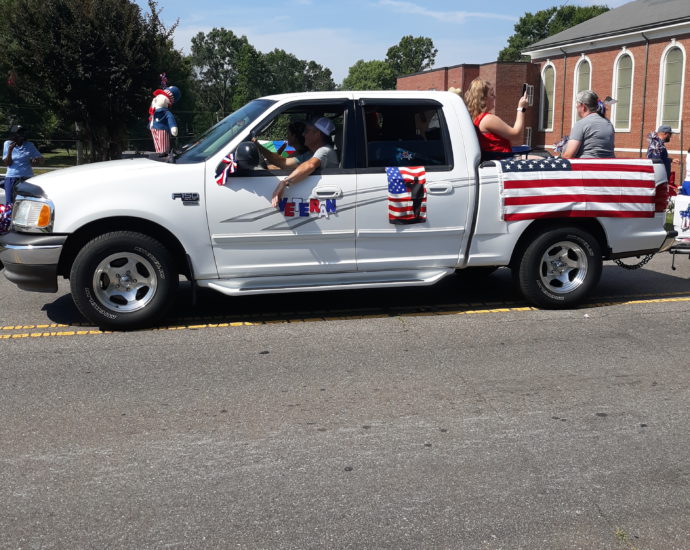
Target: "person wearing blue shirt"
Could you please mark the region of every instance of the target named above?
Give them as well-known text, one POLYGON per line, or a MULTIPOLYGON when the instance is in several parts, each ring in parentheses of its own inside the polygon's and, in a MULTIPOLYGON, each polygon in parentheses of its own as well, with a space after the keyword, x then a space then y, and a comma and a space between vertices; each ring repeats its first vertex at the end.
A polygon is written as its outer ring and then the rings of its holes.
POLYGON ((17 125, 13 125, 10 130, 9 140, 4 142, 3 153, 2 159, 7 169, 5 176, 5 203, 8 204, 12 203, 14 198, 15 186, 19 183, 33 176, 33 170, 31 166, 42 163, 43 157, 32 142, 26 141, 24 127, 17 125))

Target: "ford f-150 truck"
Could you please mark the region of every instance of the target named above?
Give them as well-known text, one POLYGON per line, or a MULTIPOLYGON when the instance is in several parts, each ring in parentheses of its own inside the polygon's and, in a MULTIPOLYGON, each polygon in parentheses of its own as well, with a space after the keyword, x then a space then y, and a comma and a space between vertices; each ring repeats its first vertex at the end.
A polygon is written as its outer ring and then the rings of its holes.
POLYGON ((459 269, 510 266, 517 286, 527 300, 541 307, 568 308, 583 300, 598 282, 604 259, 629 257, 661 250, 674 241, 664 228, 668 191, 664 166, 645 159, 507 159, 482 162, 476 132, 466 108, 459 96, 445 92, 340 92, 277 95, 256 99, 219 122, 196 141, 168 159, 135 158, 84 165, 41 175, 18 186, 11 230, 0 237, 0 258, 7 278, 25 290, 56 293, 58 276, 69 278, 72 296, 82 315, 103 328, 131 328, 156 322, 171 304, 181 275, 196 285, 228 295, 297 292, 432 284, 459 269), (331 137, 339 165, 329 166, 290 186, 277 208, 271 206, 272 192, 289 170, 269 170, 260 160, 257 142, 283 135, 288 122, 328 117, 336 127, 331 137))

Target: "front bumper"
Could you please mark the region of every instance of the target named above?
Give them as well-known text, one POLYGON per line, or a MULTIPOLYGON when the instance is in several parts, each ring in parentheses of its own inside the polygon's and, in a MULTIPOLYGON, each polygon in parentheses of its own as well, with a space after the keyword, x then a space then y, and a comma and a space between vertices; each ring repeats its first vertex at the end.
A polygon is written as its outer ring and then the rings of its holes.
POLYGON ((38 292, 57 292, 57 271, 59 260, 67 235, 28 234, 22 233, 10 232, 0 236, 0 267, 4 266, 4 273, 7 279, 14 283, 22 290, 38 292))

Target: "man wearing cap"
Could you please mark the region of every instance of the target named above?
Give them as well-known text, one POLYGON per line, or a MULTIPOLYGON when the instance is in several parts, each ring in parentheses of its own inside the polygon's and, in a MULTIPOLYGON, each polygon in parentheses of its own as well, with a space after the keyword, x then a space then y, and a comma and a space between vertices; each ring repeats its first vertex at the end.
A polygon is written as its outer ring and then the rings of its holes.
MULTIPOLYGON (((671 182, 671 164, 665 144, 669 142, 672 136, 672 128, 668 125, 660 125, 655 134, 650 135, 649 140, 649 144, 647 154, 647 158, 655 159, 661 159, 666 169, 667 175, 667 180, 671 182)), ((673 163, 678 163, 678 160, 674 158, 673 163)))
POLYGON ((9 140, 4 142, 2 159, 7 169, 5 176, 5 203, 8 204, 12 203, 16 185, 21 182, 33 176, 33 171, 32 166, 42 163, 43 157, 32 142, 26 141, 24 128, 19 125, 15 125, 10 128, 9 140))
POLYGON ((291 184, 300 182, 317 170, 338 165, 337 156, 331 144, 330 135, 334 132, 335 128, 333 121, 325 117, 321 117, 314 121, 307 123, 304 131, 305 145, 309 151, 310 156, 298 164, 291 174, 280 181, 274 191, 272 198, 272 206, 277 208, 284 192, 291 184))

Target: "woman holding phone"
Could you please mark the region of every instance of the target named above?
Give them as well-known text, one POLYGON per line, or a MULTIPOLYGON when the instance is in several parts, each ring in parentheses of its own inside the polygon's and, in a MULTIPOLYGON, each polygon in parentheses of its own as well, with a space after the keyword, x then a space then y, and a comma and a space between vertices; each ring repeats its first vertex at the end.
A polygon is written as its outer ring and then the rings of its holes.
POLYGON ((529 101, 525 85, 523 88, 523 93, 518 102, 515 123, 511 126, 493 113, 495 106, 495 91, 490 82, 477 77, 472 81, 468 90, 465 95, 465 100, 477 132, 482 153, 482 160, 488 160, 506 157, 506 153, 512 153, 512 143, 522 138, 525 126, 525 114, 529 101))

